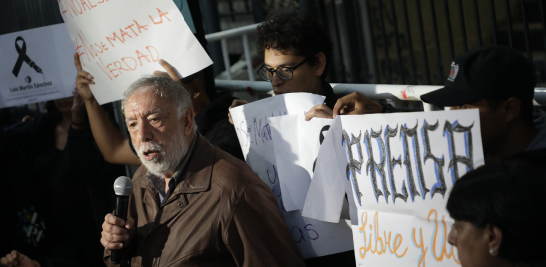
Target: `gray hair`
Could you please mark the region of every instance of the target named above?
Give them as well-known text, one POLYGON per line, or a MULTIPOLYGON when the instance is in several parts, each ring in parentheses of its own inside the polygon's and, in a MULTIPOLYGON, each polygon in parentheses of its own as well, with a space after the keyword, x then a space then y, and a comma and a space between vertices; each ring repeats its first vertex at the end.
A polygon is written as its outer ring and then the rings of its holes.
POLYGON ((150 86, 154 93, 166 98, 175 108, 177 112, 177 117, 180 119, 185 112, 185 110, 189 107, 193 108, 189 92, 179 83, 167 77, 155 75, 146 75, 132 83, 126 91, 124 92, 121 106, 123 114, 125 115, 125 105, 129 97, 138 90, 143 87, 150 86))

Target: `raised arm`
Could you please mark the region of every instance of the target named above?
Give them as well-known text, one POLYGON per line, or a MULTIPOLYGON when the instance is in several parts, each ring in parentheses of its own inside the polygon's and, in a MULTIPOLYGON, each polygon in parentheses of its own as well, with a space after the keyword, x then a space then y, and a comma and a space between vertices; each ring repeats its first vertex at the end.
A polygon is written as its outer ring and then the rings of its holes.
POLYGON ((102 107, 98 103, 94 97, 89 87, 89 84, 94 84, 93 76, 82 70, 81 63, 78 54, 74 53, 74 60, 78 72, 76 79, 76 87, 85 104, 93 136, 106 161, 116 164, 141 165, 140 161, 136 155, 131 150, 128 139, 125 139, 110 120, 102 107))

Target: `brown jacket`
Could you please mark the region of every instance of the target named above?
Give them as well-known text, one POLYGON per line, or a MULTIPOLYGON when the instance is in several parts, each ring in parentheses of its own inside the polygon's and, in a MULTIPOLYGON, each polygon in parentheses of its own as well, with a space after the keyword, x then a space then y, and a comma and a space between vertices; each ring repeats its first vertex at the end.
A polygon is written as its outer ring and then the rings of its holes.
MULTIPOLYGON (((251 169, 247 164, 214 147, 203 136, 198 136, 193 152, 181 180, 169 198, 161 207, 158 193, 146 177, 147 170, 142 165, 133 177, 134 189, 129 201, 128 217, 135 220, 137 229, 125 251, 127 260, 122 266, 301 266, 305 266, 299 250, 288 231, 273 194, 270 189, 251 169)), ((107 266, 113 266, 110 260, 110 251, 106 249, 104 258, 107 266)))

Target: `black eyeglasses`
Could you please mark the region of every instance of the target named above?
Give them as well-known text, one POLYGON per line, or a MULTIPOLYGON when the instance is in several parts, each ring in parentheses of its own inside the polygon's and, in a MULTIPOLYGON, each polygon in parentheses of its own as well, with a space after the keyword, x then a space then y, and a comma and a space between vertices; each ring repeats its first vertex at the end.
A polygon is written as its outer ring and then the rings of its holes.
POLYGON ((307 61, 307 58, 300 63, 294 67, 291 68, 287 67, 280 67, 276 69, 269 69, 264 66, 257 71, 257 73, 263 80, 267 81, 271 81, 273 78, 273 74, 276 73, 278 77, 284 80, 289 80, 293 78, 293 72, 307 61))

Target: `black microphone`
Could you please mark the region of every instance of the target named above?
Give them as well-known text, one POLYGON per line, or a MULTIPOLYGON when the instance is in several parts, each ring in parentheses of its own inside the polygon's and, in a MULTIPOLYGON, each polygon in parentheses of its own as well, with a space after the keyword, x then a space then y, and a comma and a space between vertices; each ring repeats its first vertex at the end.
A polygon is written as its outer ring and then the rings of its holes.
MULTIPOLYGON (((128 177, 124 176, 119 176, 115 181, 114 185, 114 189, 116 196, 116 203, 114 215, 119 218, 125 221, 127 220, 128 204, 129 196, 132 192, 133 188, 132 180, 128 177)), ((111 262, 117 265, 122 263, 123 257, 123 248, 119 250, 111 250, 111 262)))

